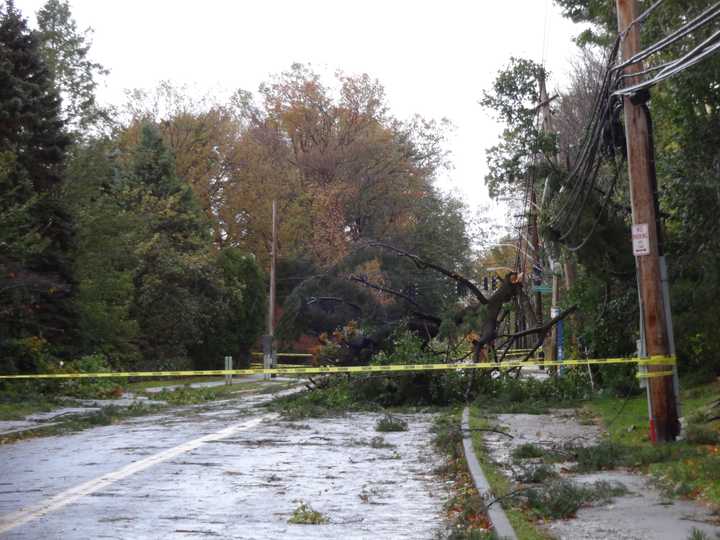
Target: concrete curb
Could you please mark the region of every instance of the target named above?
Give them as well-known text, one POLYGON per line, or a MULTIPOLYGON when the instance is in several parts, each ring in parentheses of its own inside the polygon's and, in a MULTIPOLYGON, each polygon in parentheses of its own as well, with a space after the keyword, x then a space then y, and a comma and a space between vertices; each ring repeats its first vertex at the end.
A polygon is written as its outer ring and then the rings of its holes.
MULTIPOLYGON (((473 447, 469 423, 469 407, 465 407, 462 415, 463 447, 468 467, 474 482, 476 488, 480 494, 491 499, 494 498, 491 487, 484 474, 478 460, 473 447)), ((501 503, 492 504, 488 510, 488 516, 499 539, 518 540, 515 532, 500 504, 501 503)))

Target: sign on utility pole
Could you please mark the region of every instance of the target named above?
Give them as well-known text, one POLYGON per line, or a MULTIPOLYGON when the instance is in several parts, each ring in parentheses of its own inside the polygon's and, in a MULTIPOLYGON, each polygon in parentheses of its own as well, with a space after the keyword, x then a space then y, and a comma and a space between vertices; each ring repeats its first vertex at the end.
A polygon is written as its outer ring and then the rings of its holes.
MULTIPOLYGON (((650 97, 647 93, 644 100, 639 96, 624 97, 624 113, 632 211, 634 253, 636 258, 647 352, 648 356, 670 356, 671 349, 666 320, 666 306, 662 288, 659 243, 659 229, 656 212, 656 184, 654 155, 649 127, 649 112, 645 102, 650 97)), ((679 426, 672 374, 652 376, 652 372, 665 372, 667 367, 652 364, 648 369, 648 381, 651 416, 650 420, 651 438, 659 442, 673 441, 679 433, 679 426)), ((616 0, 619 32, 622 37, 622 59, 627 60, 640 51, 640 28, 636 20, 638 13, 636 0, 616 0)), ((642 64, 638 62, 625 68, 625 74, 631 74, 642 71, 642 64)), ((629 86, 638 82, 636 77, 631 77, 626 81, 629 86)))
MULTIPOLYGON (((270 273, 269 296, 269 301, 267 319, 267 331, 262 341, 264 361, 264 367, 267 369, 276 367, 276 357, 274 347, 274 325, 276 294, 276 265, 277 243, 277 207, 276 200, 272 200, 272 227, 270 273)), ((265 375, 266 379, 271 377, 265 375)))

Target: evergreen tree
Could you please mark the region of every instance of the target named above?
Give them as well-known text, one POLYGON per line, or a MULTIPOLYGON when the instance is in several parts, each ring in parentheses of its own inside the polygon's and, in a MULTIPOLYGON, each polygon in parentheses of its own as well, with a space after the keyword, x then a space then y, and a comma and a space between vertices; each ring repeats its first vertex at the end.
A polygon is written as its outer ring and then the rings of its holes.
POLYGON ((74 323, 68 300, 72 290, 69 256, 73 237, 70 219, 60 203, 59 194, 65 150, 69 142, 60 117, 60 101, 47 68, 42 60, 37 39, 11 0, 0 6, 0 337, 0 355, 5 369, 34 369, 31 352, 38 352, 48 343, 55 346, 67 343, 72 334, 74 323))
POLYGON ((141 215, 145 225, 142 240, 135 249, 139 264, 134 277, 135 290, 132 311, 140 329, 140 346, 145 358, 145 367, 176 368, 189 360, 189 349, 201 343, 205 330, 212 321, 220 316, 226 306, 222 294, 220 277, 215 268, 211 252, 210 229, 190 187, 176 176, 173 157, 165 146, 157 129, 149 123, 142 127, 141 139, 132 156, 128 181, 128 197, 132 211, 141 215))
POLYGON ((88 59, 91 42, 91 29, 80 32, 73 17, 67 0, 48 0, 37 13, 38 35, 40 42, 40 48, 55 85, 62 98, 62 115, 76 138, 83 137, 86 129, 104 118, 104 112, 96 105, 95 92, 97 85, 96 77, 109 73, 103 66, 88 59))
POLYGON ((202 343, 192 349, 192 354, 195 368, 216 369, 220 358, 232 354, 237 366, 249 367, 251 349, 263 332, 266 312, 265 278, 254 256, 246 254, 237 248, 230 247, 223 250, 218 254, 216 263, 221 273, 222 282, 223 308, 218 317, 208 328, 202 343))

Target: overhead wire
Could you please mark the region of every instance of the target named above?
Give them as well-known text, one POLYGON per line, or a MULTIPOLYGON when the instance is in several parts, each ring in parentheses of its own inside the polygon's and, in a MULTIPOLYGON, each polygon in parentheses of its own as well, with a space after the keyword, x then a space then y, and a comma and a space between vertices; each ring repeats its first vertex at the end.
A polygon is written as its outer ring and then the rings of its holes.
MULTIPOLYGON (((675 43, 689 34, 697 30, 720 15, 720 2, 718 2, 667 36, 663 38, 627 59, 613 67, 613 71, 621 70, 633 64, 635 64, 645 59, 675 43)), ((619 37, 623 39, 635 23, 631 23, 628 27, 619 37)))
POLYGON ((603 193, 603 199, 587 233, 577 244, 567 246, 570 251, 576 251, 584 247, 596 230, 611 201, 621 169, 615 153, 615 143, 617 139, 615 116, 622 104, 618 100, 623 96, 631 96, 680 73, 702 61, 720 49, 720 31, 715 32, 678 58, 634 72, 623 73, 626 69, 658 53, 708 25, 720 15, 720 2, 713 5, 668 35, 624 61, 618 61, 620 46, 634 24, 642 24, 665 0, 658 0, 633 21, 624 32, 618 35, 606 58, 602 77, 596 89, 590 116, 582 143, 573 166, 563 183, 560 193, 566 192, 546 214, 546 223, 558 235, 558 239, 567 244, 582 222, 584 213, 593 191, 603 193), (614 169, 605 192, 597 186, 603 165, 611 157, 614 169), (646 79, 628 87, 621 87, 626 80, 652 75, 646 79))

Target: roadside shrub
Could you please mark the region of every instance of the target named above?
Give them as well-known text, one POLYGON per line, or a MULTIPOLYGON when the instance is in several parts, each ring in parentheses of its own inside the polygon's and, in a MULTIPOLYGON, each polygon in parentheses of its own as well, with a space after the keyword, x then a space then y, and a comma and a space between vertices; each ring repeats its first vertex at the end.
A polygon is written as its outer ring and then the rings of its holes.
POLYGON ((408 430, 408 426, 407 422, 401 419, 388 414, 379 419, 375 428, 377 432, 395 432, 406 431, 408 430))
POLYGON ((612 395, 625 397, 626 396, 639 394, 641 390, 639 385, 639 381, 636 376, 637 372, 637 367, 632 364, 619 364, 621 365, 598 366, 597 370, 599 377, 599 383, 605 392, 612 395))
POLYGON ((378 406, 357 396, 352 380, 336 376, 327 379, 323 387, 308 390, 277 398, 266 405, 272 409, 282 414, 285 419, 292 420, 297 420, 343 414, 349 410, 377 410, 378 406))
POLYGON ((183 386, 170 390, 166 389, 154 395, 154 398, 168 403, 172 405, 186 405, 197 404, 215 400, 217 397, 217 391, 212 388, 193 388, 189 386, 183 386))
POLYGON ((544 414, 550 408, 591 398, 592 394, 588 375, 584 369, 568 369, 564 375, 541 379, 527 378, 519 379, 506 373, 501 374, 495 378, 484 378, 475 401, 479 408, 487 412, 523 412, 531 414, 544 414))
POLYGON ((593 484, 581 485, 565 479, 559 479, 551 482, 541 487, 528 489, 525 494, 527 505, 533 514, 544 519, 561 519, 573 517, 582 506, 594 502, 609 502, 614 497, 627 493, 627 489, 622 484, 599 481, 593 484))
POLYGON ((294 511, 292 515, 288 520, 288 523, 293 524, 310 524, 315 525, 328 523, 329 519, 325 516, 308 505, 307 503, 300 501, 299 506, 294 511))
POLYGON ((537 465, 526 468, 518 476, 518 478, 521 482, 533 484, 542 484, 548 481, 559 477, 559 473, 552 467, 542 464, 544 465, 537 465))
MULTIPOLYGON (((58 391, 64 395, 80 398, 90 399, 94 398, 98 399, 117 398, 123 394, 124 388, 120 379, 108 378, 82 378, 78 379, 69 379, 61 380, 58 391)), ((112 371, 106 356, 99 354, 85 356, 68 362, 53 371, 61 373, 107 373, 112 371)))
POLYGON ((538 446, 531 443, 525 443, 515 448, 512 452, 512 457, 516 459, 524 459, 539 458, 544 456, 544 450, 538 446))

